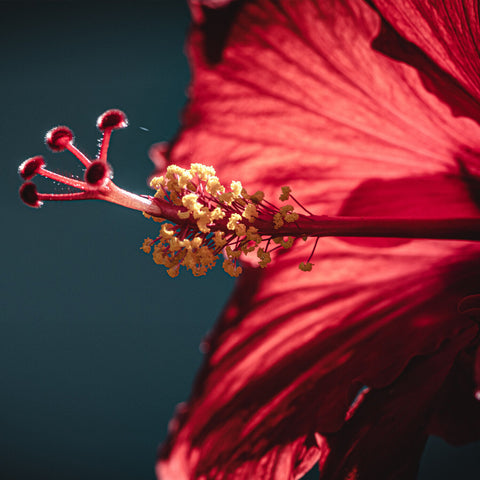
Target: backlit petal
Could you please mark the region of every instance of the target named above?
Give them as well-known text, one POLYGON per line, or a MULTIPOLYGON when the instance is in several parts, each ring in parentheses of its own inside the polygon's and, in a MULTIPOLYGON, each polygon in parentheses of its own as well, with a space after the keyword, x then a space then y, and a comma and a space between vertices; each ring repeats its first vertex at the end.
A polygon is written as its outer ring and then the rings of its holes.
MULTIPOLYGON (((451 86, 454 88, 453 82, 457 82, 469 96, 472 107, 478 111, 480 103, 480 53, 479 49, 480 41, 479 4, 476 0, 425 1, 419 0, 401 0, 393 2, 386 0, 373 0, 376 6, 384 17, 401 36, 417 46, 438 66, 451 77, 452 82, 451 86)), ((456 108, 457 113, 462 113, 456 108)))
POLYGON ((307 247, 297 248, 282 256, 261 274, 251 270, 245 274, 237 288, 235 297, 214 332, 207 361, 186 411, 161 455, 160 470, 170 472, 172 465, 182 465, 186 476, 161 478, 200 478, 203 473, 209 478, 238 478, 225 474, 244 468, 244 462, 260 464, 279 450, 294 463, 298 462, 298 440, 307 442, 315 432, 328 433, 341 429, 347 409, 362 385, 381 389, 393 382, 414 355, 432 353, 445 338, 453 337, 472 322, 456 315, 457 302, 468 290, 477 291, 480 286, 472 274, 480 265, 479 255, 465 247, 463 262, 459 251, 453 260, 438 262, 439 246, 434 242, 409 244, 376 252, 367 247, 361 255, 359 247, 353 256, 352 247, 337 240, 323 239, 311 274, 300 272, 296 265, 309 252, 307 247), (219 465, 223 471, 217 477, 212 473, 219 465))
POLYGON ((360 1, 317 1, 309 0, 276 2, 260 0, 255 2, 233 2, 227 9, 228 16, 221 16, 222 9, 206 10, 204 22, 196 26, 191 35, 189 51, 195 77, 189 92, 192 100, 184 114, 182 131, 169 156, 171 162, 187 166, 193 161, 215 166, 225 183, 240 178, 249 190, 265 189, 268 198, 275 199, 280 185, 289 185, 303 204, 317 213, 336 213, 346 195, 362 181, 373 177, 394 178, 437 173, 458 174, 458 160, 480 170, 478 143, 480 129, 472 120, 453 117, 449 108, 426 90, 416 70, 376 52, 370 45, 379 31, 381 22, 377 14, 360 1), (230 28, 221 32, 222 51, 214 53, 204 38, 219 39, 210 31, 219 32, 217 17, 230 28))
POLYGON ((416 358, 394 383, 383 389, 369 392, 362 398, 351 417, 338 433, 326 436, 330 452, 322 470, 321 480, 373 479, 392 480, 414 480, 417 476, 420 459, 427 437, 426 424, 432 410, 436 396, 449 372, 459 350, 473 338, 476 332, 476 327, 445 343, 433 356, 416 358))
MULTIPOLYGON (((470 188, 480 170, 479 127, 472 119, 455 117, 449 106, 430 92, 416 69, 380 53, 371 46, 381 30, 382 20, 376 12, 359 0, 235 1, 223 8, 209 9, 192 2, 196 22, 188 47, 195 75, 181 133, 167 154, 169 162, 185 166, 195 161, 214 166, 224 182, 239 178, 249 191, 263 190, 274 203, 283 185, 290 185, 294 194, 307 208, 319 214, 388 215, 398 211, 398 216, 478 215, 477 198, 470 188)), ((467 242, 414 241, 382 245, 325 238, 319 241, 310 274, 297 269, 310 256, 312 244, 299 241, 293 249, 281 255, 264 271, 247 268, 209 342, 209 352, 189 403, 173 423, 169 440, 160 453, 158 469, 161 479, 204 478, 212 479, 297 478, 320 456, 328 456, 323 436, 341 429, 350 406, 360 388, 383 389, 394 382, 415 356, 433 354, 447 339, 472 326, 472 320, 457 313, 457 303, 465 296, 479 292, 480 280, 474 275, 480 265, 480 248, 467 242), (276 465, 289 466, 281 471, 276 465)))

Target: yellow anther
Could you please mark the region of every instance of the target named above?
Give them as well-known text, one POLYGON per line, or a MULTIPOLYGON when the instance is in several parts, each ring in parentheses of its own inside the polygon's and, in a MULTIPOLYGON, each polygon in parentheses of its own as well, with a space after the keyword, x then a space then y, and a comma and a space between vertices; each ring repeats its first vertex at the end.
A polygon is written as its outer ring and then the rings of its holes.
POLYGON ((216 262, 216 255, 206 246, 201 246, 197 254, 202 264, 208 268, 213 268, 216 262))
POLYGON ((196 186, 192 183, 193 175, 190 171, 176 165, 169 165, 167 168, 166 178, 168 179, 167 187, 171 190, 179 191, 187 186, 190 189, 196 190, 196 186))
POLYGON ((306 272, 312 270, 313 264, 309 262, 305 264, 304 262, 301 262, 299 266, 299 269, 306 272))
POLYGON ((282 193, 279 197, 279 198, 281 201, 285 201, 289 199, 291 191, 291 188, 288 186, 283 186, 282 188, 281 186, 282 193))
POLYGON ((141 249, 142 250, 146 253, 149 254, 151 251, 151 245, 153 244, 153 240, 150 238, 146 238, 143 243, 141 249))
POLYGON ((247 254, 253 251, 257 248, 257 244, 253 243, 255 242, 248 241, 246 242, 244 242, 240 247, 241 251, 245 254, 247 254))
POLYGON ((284 220, 288 223, 292 223, 298 220, 299 216, 297 213, 293 212, 289 213, 288 213, 284 216, 284 220))
POLYGON ((148 219, 152 219, 154 221, 159 223, 163 223, 165 220, 165 219, 160 217, 152 216, 144 212, 142 212, 143 216, 148 219))
POLYGON ((178 185, 178 182, 176 178, 173 179, 168 181, 168 182, 166 185, 166 189, 173 193, 175 192, 180 194, 182 192, 182 188, 178 185))
POLYGON ((210 216, 207 214, 202 216, 197 220, 197 225, 199 230, 203 233, 208 233, 210 232, 210 228, 206 226, 211 223, 212 223, 211 220, 210 216))
POLYGON ((224 238, 224 233, 220 231, 216 231, 213 238, 215 245, 217 249, 222 249, 226 244, 227 243, 225 239, 224 238))
POLYGON ((286 242, 283 237, 277 237, 273 239, 274 243, 279 244, 284 248, 287 249, 292 247, 294 242, 294 237, 290 237, 292 236, 288 237, 287 238, 286 242))
POLYGON ((169 240, 169 248, 171 252, 175 252, 181 249, 182 247, 180 244, 180 239, 179 241, 178 237, 174 237, 169 240))
POLYGON ((288 214, 288 213, 293 212, 294 208, 292 205, 288 204, 279 209, 279 210, 283 217, 288 214))
POLYGON ((200 203, 194 204, 193 215, 195 219, 199 219, 204 217, 207 216, 209 221, 210 217, 210 212, 208 208, 203 206, 202 207, 200 203))
POLYGON ((230 246, 228 246, 225 248, 225 252, 228 257, 237 259, 240 257, 241 253, 241 251, 239 250, 232 250, 230 246))
POLYGON ((282 216, 287 223, 291 223, 296 221, 299 217, 298 214, 293 211, 294 209, 295 208, 291 205, 286 205, 280 208, 280 212, 282 216))
POLYGON ((156 244, 154 248, 153 254, 152 254, 154 262, 158 264, 165 265, 165 261, 167 258, 163 249, 163 245, 161 244, 156 244))
POLYGON ((260 247, 257 251, 257 256, 260 260, 259 265, 261 268, 265 268, 267 265, 267 264, 271 262, 271 257, 269 252, 266 252, 261 248, 260 247))
POLYGON ((177 165, 173 164, 172 164, 167 167, 166 173, 166 177, 170 179, 174 179, 176 175, 180 176, 184 175, 187 171, 187 170, 177 165))
POLYGON ((172 278, 174 278, 178 276, 179 272, 179 265, 177 265, 172 267, 167 270, 167 274, 172 278))
POLYGON ((282 244, 281 244, 283 248, 287 249, 292 247, 294 243, 295 238, 293 237, 288 237, 288 240, 283 242, 282 244))
POLYGON ((160 235, 162 239, 167 239, 171 238, 175 235, 175 231, 173 229, 171 230, 168 228, 172 228, 172 225, 168 223, 165 223, 161 225, 160 235))
POLYGON ((158 177, 154 177, 150 182, 150 187, 155 189, 157 190, 161 189, 162 186, 164 181, 164 177, 162 176, 158 177))
POLYGON ((166 172, 165 177, 159 177, 164 180, 162 180, 162 186, 171 191, 180 192, 182 188, 179 184, 179 180, 183 178, 183 176, 188 174, 186 170, 178 166, 174 165, 169 165, 166 172))
POLYGON ((242 218, 239 214, 235 213, 231 214, 231 215, 227 224, 227 228, 230 230, 235 230, 237 226, 237 225, 241 220, 242 218))
POLYGON ((197 208, 202 206, 198 203, 198 195, 194 193, 189 193, 191 194, 184 195, 182 198, 182 204, 191 211, 193 211, 197 208))
POLYGON ((196 277, 206 275, 207 271, 207 269, 205 266, 201 265, 196 265, 196 266, 191 268, 192 274, 196 277))
POLYGON ((238 266, 237 268, 235 265, 230 259, 225 259, 223 263, 223 268, 227 273, 233 277, 238 277, 242 272, 242 267, 238 266))
POLYGON ((246 236, 246 238, 247 240, 255 242, 257 246, 262 240, 262 238, 258 233, 258 229, 252 226, 250 226, 247 231, 246 236))
POLYGON ((233 202, 235 198, 234 199, 234 194, 231 192, 226 192, 218 195, 218 200, 225 203, 227 205, 231 205, 233 202))
MULTIPOLYGON (((271 260, 270 253, 258 248, 263 240, 257 229, 248 223, 254 224, 263 210, 260 205, 265 194, 259 190, 251 197, 238 181, 231 182, 229 191, 221 184, 213 168, 198 164, 192 164, 189 170, 173 165, 169 166, 164 176, 155 177, 150 184, 157 189, 156 196, 180 208, 176 208, 179 227, 164 222, 157 240, 146 239, 141 249, 152 254, 155 262, 167 266, 169 276, 177 276, 181 265, 192 271, 193 275, 204 275, 206 271, 214 266, 220 250, 225 249, 224 269, 232 276, 237 276, 242 272, 242 268, 236 264, 241 255, 256 251, 261 267, 265 267, 271 260), (236 246, 228 246, 229 241, 236 246)), ((284 205, 273 217, 274 226, 278 229, 287 222, 295 221, 298 217, 291 205, 284 205)), ((290 248, 294 241, 294 237, 280 237, 274 240, 285 248, 290 248)), ((283 187, 281 200, 289 199, 290 187, 283 187)))
POLYGON ((222 194, 225 192, 225 188, 220 182, 217 176, 212 176, 207 180, 206 187, 206 191, 212 195, 212 196, 216 197, 220 194, 222 194))
POLYGON ((192 183, 193 175, 188 171, 183 169, 179 169, 177 182, 179 187, 182 188, 188 187, 191 191, 192 190, 191 186, 193 185, 193 190, 196 190, 196 186, 192 183))
POLYGON ((278 229, 282 227, 284 225, 284 221, 281 213, 277 213, 273 215, 274 229, 278 229))
POLYGON ((247 232, 246 227, 243 223, 240 223, 236 225, 235 230, 235 234, 239 237, 245 236, 247 232))
POLYGON ((257 204, 262 202, 264 198, 265 195, 263 191, 258 191, 251 195, 249 196, 250 200, 257 204))
POLYGON ((189 218, 191 212, 189 211, 178 211, 177 214, 179 218, 184 220, 189 218))
POLYGON ((251 203, 247 204, 243 213, 242 212, 242 216, 248 220, 249 222, 253 223, 258 216, 258 213, 255 204, 251 203))
POLYGON ((222 219, 225 217, 225 213, 220 207, 216 207, 215 209, 211 211, 210 216, 211 221, 213 222, 213 221, 222 219))
POLYGON ((191 165, 190 171, 194 174, 198 174, 197 175, 200 180, 207 181, 211 176, 215 176, 216 172, 214 168, 210 166, 206 166, 202 164, 196 163, 192 164, 191 165))
POLYGON ((190 242, 190 248, 198 249, 201 246, 202 242, 202 238, 198 237, 194 237, 190 242))
POLYGON ((235 198, 239 198, 241 195, 243 188, 243 187, 240 181, 232 181, 230 187, 231 190, 235 197, 235 198))
POLYGON ((193 253, 191 249, 189 251, 188 249, 182 263, 187 269, 192 269, 196 267, 198 262, 195 253, 193 253))
POLYGON ((273 218, 274 222, 274 228, 277 229, 283 226, 285 221, 288 223, 295 222, 299 218, 297 213, 293 212, 294 207, 291 205, 285 205, 279 209, 279 212, 275 214, 273 218))
POLYGON ((185 240, 180 240, 179 243, 180 247, 186 252, 190 249, 190 240, 188 239, 183 239, 185 240))

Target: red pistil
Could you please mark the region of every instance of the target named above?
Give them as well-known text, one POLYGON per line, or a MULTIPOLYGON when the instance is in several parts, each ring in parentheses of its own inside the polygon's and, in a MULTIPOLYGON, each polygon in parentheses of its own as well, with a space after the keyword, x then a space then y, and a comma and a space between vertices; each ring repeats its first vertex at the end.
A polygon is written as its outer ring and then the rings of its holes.
POLYGON ((21 198, 24 203, 30 206, 35 207, 40 207, 42 203, 39 198, 39 195, 36 188, 36 185, 31 182, 25 182, 20 188, 19 193, 21 198))
POLYGON ((99 154, 99 159, 106 162, 107 153, 111 134, 113 130, 117 129, 126 128, 128 125, 128 121, 126 115, 121 111, 117 109, 110 109, 102 114, 97 120, 97 128, 103 132, 103 136, 99 154))
POLYGON ((39 173, 41 169, 45 166, 45 163, 42 156, 37 156, 26 160, 20 165, 18 170, 21 177, 25 180, 29 180, 39 173))
POLYGON ((90 159, 73 145, 74 135, 70 128, 63 126, 59 126, 52 129, 46 134, 45 140, 48 147, 55 152, 68 150, 86 167, 84 181, 64 176, 46 169, 44 159, 40 156, 33 157, 20 164, 19 171, 22 178, 27 181, 20 189, 20 197, 27 205, 37 208, 41 206, 44 201, 63 201, 89 199, 101 199, 156 216, 160 216, 162 212, 159 203, 151 197, 139 196, 120 188, 113 183, 111 169, 107 162, 108 147, 112 130, 126 127, 128 123, 125 114, 119 110, 108 110, 97 119, 97 126, 103 133, 98 156, 94 159, 90 159), (37 174, 79 190, 76 192, 59 194, 47 193, 39 193, 35 185, 29 181, 37 174))
POLYGON ((45 137, 45 141, 49 148, 55 152, 59 152, 65 150, 69 144, 73 142, 73 133, 68 127, 64 126, 58 126, 48 131, 45 137))
POLYGON ((286 224, 273 232, 274 236, 315 237, 331 236, 336 237, 361 237, 384 238, 431 239, 480 241, 480 218, 476 217, 454 218, 407 218, 324 216, 312 215, 308 216, 300 215, 296 223, 286 224))
POLYGON ((106 162, 100 160, 96 160, 90 164, 85 173, 85 179, 86 183, 93 187, 99 187, 105 183, 108 179, 109 175, 111 174, 111 170, 106 162))
MULTIPOLYGON (((38 208, 45 201, 96 199, 104 200, 144 212, 150 215, 167 219, 178 225, 189 225, 195 223, 191 219, 183 220, 178 217, 178 212, 186 210, 164 199, 136 195, 120 188, 112 182, 112 171, 107 162, 108 147, 112 131, 126 127, 128 122, 124 113, 119 110, 113 109, 102 114, 97 121, 97 126, 103 134, 98 155, 95 159, 90 159, 73 145, 74 133, 66 126, 55 127, 48 132, 45 138, 48 146, 54 151, 69 150, 86 168, 84 181, 64 176, 46 169, 44 159, 40 156, 31 158, 22 163, 18 171, 25 182, 20 189, 20 196, 27 205, 38 208), (77 192, 60 194, 46 193, 39 193, 31 180, 36 174, 75 188, 77 192)), ((255 227, 263 238, 294 237, 322 237, 326 236, 347 237, 385 237, 419 239, 440 239, 480 241, 480 218, 448 218, 440 219, 352 217, 334 217, 300 214, 295 222, 290 223, 286 222, 279 228, 275 228, 272 218, 280 210, 275 206, 265 200, 255 203, 260 214, 258 219, 245 225, 255 227)), ((227 227, 228 218, 216 221, 209 229, 214 232, 220 230, 230 235, 231 231, 227 227)), ((237 208, 239 215, 244 207, 233 203, 232 208, 237 208)))
POLYGON ((103 132, 109 130, 125 128, 128 126, 128 121, 126 116, 124 112, 120 110, 115 109, 108 110, 98 117, 96 125, 99 130, 103 132))

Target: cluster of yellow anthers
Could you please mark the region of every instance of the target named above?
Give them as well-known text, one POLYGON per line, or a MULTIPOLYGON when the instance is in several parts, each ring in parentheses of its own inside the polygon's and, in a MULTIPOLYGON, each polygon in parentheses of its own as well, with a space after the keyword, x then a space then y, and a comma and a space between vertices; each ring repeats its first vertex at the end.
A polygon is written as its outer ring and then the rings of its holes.
MULTIPOLYGON (((162 223, 159 236, 154 240, 147 238, 144 242, 142 248, 146 253, 153 253, 154 262, 165 266, 169 275, 173 277, 178 275, 180 266, 186 267, 196 276, 203 275, 214 266, 219 254, 223 251, 225 258, 223 265, 224 270, 232 276, 237 277, 243 270, 238 264, 240 256, 256 252, 260 267, 265 267, 271 260, 270 254, 267 250, 271 240, 283 248, 290 248, 294 242, 294 237, 289 237, 285 240, 282 236, 264 235, 254 226, 257 219, 268 220, 275 230, 287 223, 295 222, 299 217, 290 204, 279 209, 264 201, 264 193, 259 191, 250 196, 238 181, 233 181, 228 190, 221 184, 213 167, 209 167, 199 164, 192 164, 189 170, 173 165, 168 166, 165 176, 155 177, 151 182, 151 186, 157 190, 155 197, 178 207, 177 212, 178 220, 153 218, 162 223), (267 242, 267 248, 260 248, 260 242, 267 242)), ((280 199, 284 201, 288 200, 290 192, 289 187, 283 187, 280 199)))

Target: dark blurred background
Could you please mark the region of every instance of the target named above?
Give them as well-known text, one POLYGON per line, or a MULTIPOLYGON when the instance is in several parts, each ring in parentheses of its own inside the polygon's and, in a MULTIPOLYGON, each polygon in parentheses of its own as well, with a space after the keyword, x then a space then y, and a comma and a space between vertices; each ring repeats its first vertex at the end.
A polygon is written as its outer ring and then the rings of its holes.
MULTIPOLYGON (((186 399, 201 357, 198 345, 217 317, 234 283, 220 268, 205 277, 195 279, 188 273, 173 280, 139 249, 144 237, 155 235, 159 227, 135 212, 99 202, 49 203, 37 212, 23 205, 16 194, 20 183, 16 166, 28 157, 42 153, 51 168, 63 172, 81 172, 72 155, 49 153, 42 142, 45 131, 58 124, 70 125, 76 136, 76 144, 92 157, 97 151, 96 117, 109 107, 121 108, 127 113, 131 126, 113 134, 109 158, 115 168, 115 179, 118 185, 139 193, 149 192, 145 180, 153 168, 146 154, 151 143, 172 138, 179 125, 179 115, 184 104, 189 72, 183 48, 190 17, 184 0, 124 2, 0 2, 0 141, 4 171, 1 176, 2 252, 0 334, 0 478, 6 480, 46 479, 91 480, 153 480, 156 448, 165 436, 168 422, 177 403, 186 399)), ((456 449, 435 438, 429 442, 420 479, 474 478, 480 467, 480 445, 456 449)), ((62 191, 57 185, 39 182, 44 191, 62 191)))

